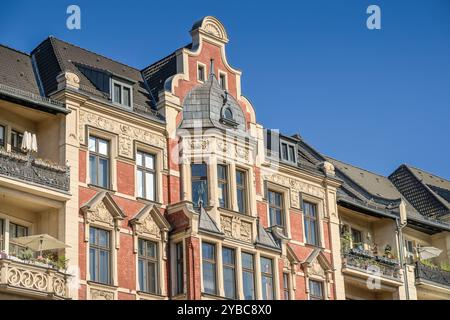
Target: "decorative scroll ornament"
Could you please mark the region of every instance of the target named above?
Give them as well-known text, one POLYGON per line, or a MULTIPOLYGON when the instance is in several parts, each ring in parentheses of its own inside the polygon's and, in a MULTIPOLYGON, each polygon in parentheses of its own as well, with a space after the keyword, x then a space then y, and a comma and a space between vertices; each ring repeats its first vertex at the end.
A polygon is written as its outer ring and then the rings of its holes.
POLYGON ((246 242, 252 242, 252 224, 248 222, 243 221, 238 217, 231 217, 221 215, 221 230, 227 237, 232 238, 246 242))
POLYGON ((99 202, 95 209, 87 211, 87 217, 88 223, 93 223, 97 222, 104 223, 112 227, 114 227, 114 219, 113 217, 105 205, 103 201, 102 201, 100 202, 99 202))
POLYGON ((147 215, 145 219, 141 223, 137 223, 136 226, 136 232, 141 235, 147 234, 157 238, 161 240, 161 233, 160 229, 151 216, 152 215, 147 215))
POLYGON ((109 291, 96 289, 91 289, 90 291, 92 300, 114 300, 114 293, 109 291))

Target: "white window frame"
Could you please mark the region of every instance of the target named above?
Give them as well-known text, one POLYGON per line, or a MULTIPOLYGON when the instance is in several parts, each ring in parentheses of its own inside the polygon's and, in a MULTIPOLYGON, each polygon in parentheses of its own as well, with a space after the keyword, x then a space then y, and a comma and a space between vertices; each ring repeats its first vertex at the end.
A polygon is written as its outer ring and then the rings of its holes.
POLYGON ((202 62, 197 61, 196 74, 197 82, 201 83, 205 83, 207 79, 207 77, 206 64, 200 63, 202 62), (202 67, 203 69, 203 80, 202 80, 198 77, 199 73, 199 68, 202 67))
POLYGON ((296 164, 297 162, 297 146, 296 144, 283 139, 280 139, 280 144, 279 148, 280 152, 280 158, 282 162, 292 164, 296 164), (283 144, 286 144, 287 146, 287 155, 288 159, 284 159, 283 156, 283 147, 282 149, 283 144), (290 159, 290 155, 289 148, 292 147, 294 148, 294 159, 290 159))
POLYGON ((219 77, 218 76, 219 85, 220 83, 222 89, 228 91, 228 74, 225 72, 219 69, 219 73, 218 71, 219 77), (224 77, 225 84, 223 88, 222 85, 220 82, 221 76, 225 76, 224 77))
POLYGON ((111 100, 113 104, 123 107, 131 109, 133 108, 133 87, 120 81, 113 79, 111 81, 111 86, 110 90, 111 94, 111 100), (114 86, 118 84, 121 88, 121 102, 119 103, 114 101, 114 86), (124 88, 128 88, 130 91, 130 105, 128 106, 124 103, 123 99, 124 95, 123 94, 124 88))

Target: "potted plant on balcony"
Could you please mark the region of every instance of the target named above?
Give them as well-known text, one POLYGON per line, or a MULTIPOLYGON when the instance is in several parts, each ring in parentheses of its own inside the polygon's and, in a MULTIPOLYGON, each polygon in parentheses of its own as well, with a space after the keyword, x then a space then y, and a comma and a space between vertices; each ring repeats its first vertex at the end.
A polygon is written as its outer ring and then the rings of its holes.
POLYGON ((348 231, 344 231, 341 237, 341 249, 344 254, 349 252, 351 248, 351 233, 348 231))

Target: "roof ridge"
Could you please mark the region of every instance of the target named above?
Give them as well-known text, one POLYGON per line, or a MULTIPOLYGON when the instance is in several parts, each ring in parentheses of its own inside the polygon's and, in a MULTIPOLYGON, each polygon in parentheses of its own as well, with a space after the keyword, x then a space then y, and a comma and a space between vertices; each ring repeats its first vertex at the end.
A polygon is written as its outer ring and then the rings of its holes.
POLYGON ((450 180, 448 179, 435 174, 427 170, 422 169, 411 165, 406 164, 402 164, 402 165, 407 167, 410 168, 420 171, 427 174, 432 175, 438 178, 446 181, 450 183, 450 180))
POLYGON ((358 166, 343 161, 332 157, 327 155, 324 156, 328 159, 330 159, 339 162, 343 164, 351 166, 359 170, 361 170, 369 173, 379 177, 383 178, 387 180, 389 180, 387 176, 382 175, 378 173, 376 173, 367 169, 362 168, 358 166))
POLYGON ((90 50, 77 45, 66 41, 55 37, 53 36, 49 36, 49 39, 53 39, 57 41, 59 41, 65 44, 70 45, 77 48, 89 53, 99 56, 103 58, 112 62, 117 63, 121 65, 129 68, 132 69, 137 72, 140 73, 140 70, 137 68, 131 66, 124 63, 105 56, 104 55, 90 50))
POLYGON ((0 43, 0 47, 3 47, 10 50, 14 51, 23 55, 27 55, 25 56, 30 57, 32 56, 30 54, 15 48, 13 48, 7 45, 0 43))

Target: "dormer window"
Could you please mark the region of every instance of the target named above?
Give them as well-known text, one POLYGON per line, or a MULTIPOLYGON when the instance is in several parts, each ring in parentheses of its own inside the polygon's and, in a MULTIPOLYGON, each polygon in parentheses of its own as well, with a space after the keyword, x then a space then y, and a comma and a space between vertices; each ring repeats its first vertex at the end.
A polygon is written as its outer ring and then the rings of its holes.
POLYGON ((113 103, 123 106, 127 107, 131 107, 132 103, 132 87, 130 86, 114 80, 112 82, 112 99, 113 103))
POLYGON ((295 144, 285 141, 281 140, 280 145, 280 155, 282 160, 286 162, 288 162, 294 164, 296 163, 296 148, 295 144))

